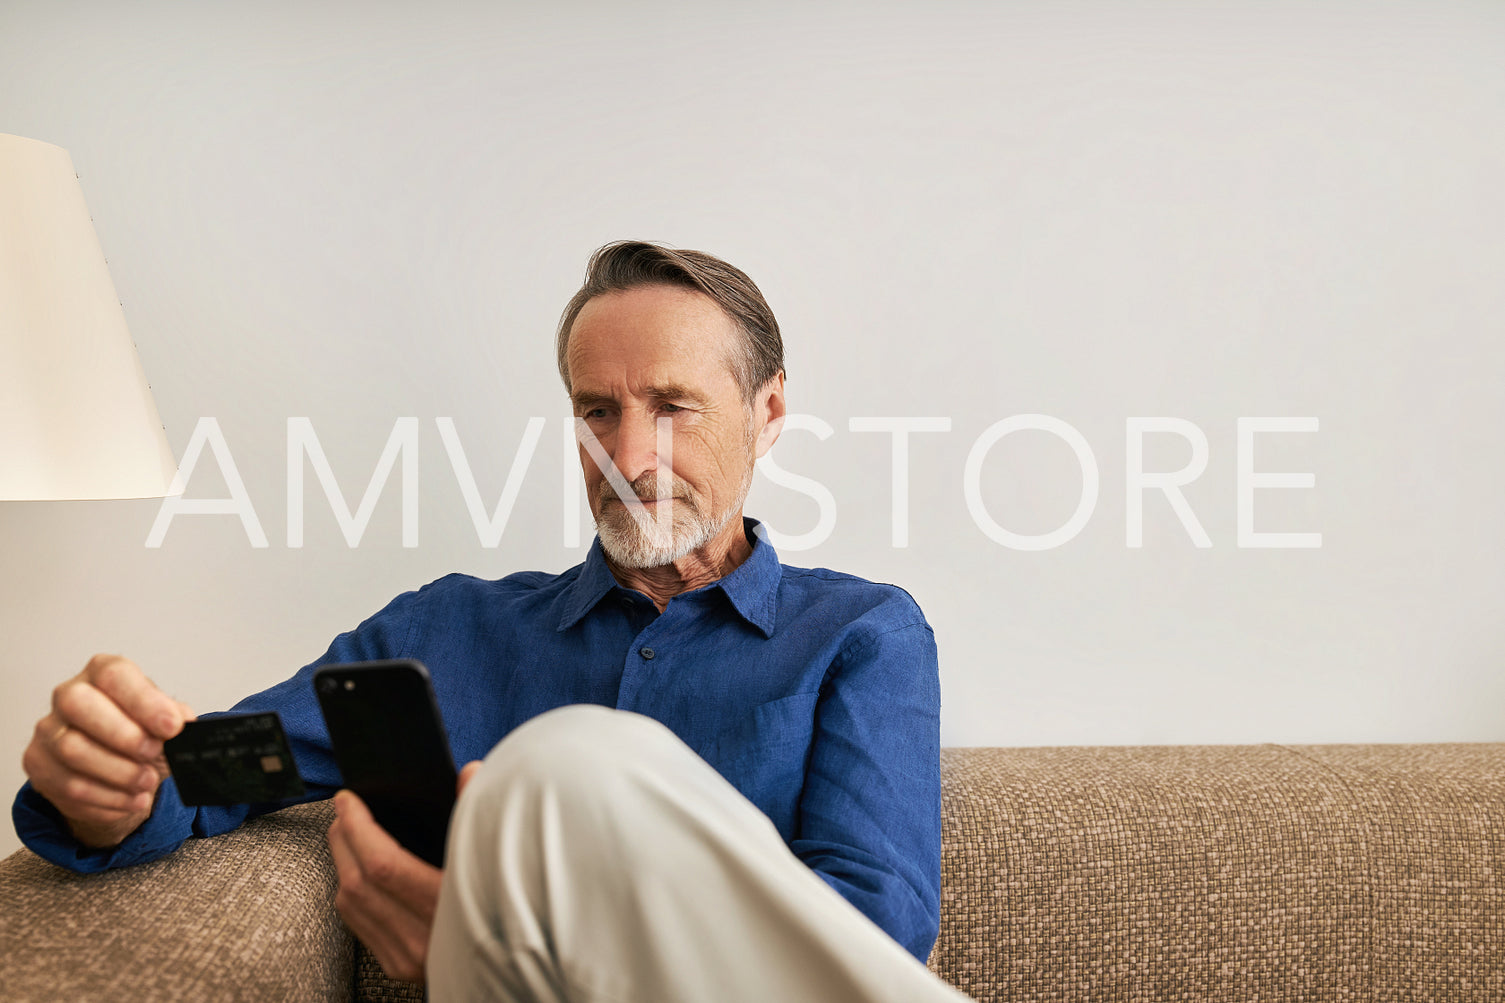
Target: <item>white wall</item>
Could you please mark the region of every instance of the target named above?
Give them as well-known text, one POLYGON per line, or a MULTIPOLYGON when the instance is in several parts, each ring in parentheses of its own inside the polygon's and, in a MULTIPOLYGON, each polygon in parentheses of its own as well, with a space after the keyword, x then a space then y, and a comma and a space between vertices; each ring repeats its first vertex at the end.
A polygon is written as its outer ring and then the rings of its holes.
MULTIPOLYGON (((20 783, 19 754, 54 685, 97 650, 127 651, 177 696, 206 711, 282 678, 394 594, 456 569, 487 575, 576 564, 584 549, 565 546, 561 392, 553 372, 550 333, 592 247, 622 236, 646 237, 723 254, 759 280, 786 329, 792 405, 835 431, 787 433, 776 462, 830 490, 837 522, 825 543, 784 557, 905 584, 926 609, 940 639, 949 745, 1505 740, 1500 446, 1505 195, 1505 8, 1495 4, 1059 4, 1055 3, 721 7, 577 4, 549 12, 490 4, 9 4, 0 10, 0 129, 70 149, 171 440, 180 457, 200 416, 217 416, 272 546, 255 550, 233 516, 183 516, 148 550, 155 502, 0 503, 1 787, 20 783), (1082 432, 1101 470, 1101 498, 1081 535, 1046 552, 1009 550, 978 528, 962 489, 968 451, 992 423, 1022 412, 1053 415, 1082 432), (353 505, 397 417, 420 418, 420 546, 403 549, 395 480, 358 548, 349 549, 311 473, 305 546, 286 546, 286 418, 310 417, 353 505), (1214 545, 1197 549, 1161 494, 1146 495, 1143 548, 1125 546, 1125 421, 1138 415, 1186 418, 1207 434, 1209 465, 1184 494, 1214 545), (1315 474, 1314 488, 1255 492, 1257 530, 1322 533, 1318 550, 1238 547, 1236 424, 1241 415, 1316 417, 1319 432, 1260 435, 1255 469, 1315 474), (453 417, 488 505, 497 499, 528 417, 549 422, 500 547, 480 547, 433 421, 453 417), (859 416, 943 416, 952 430, 913 438, 908 547, 891 545, 890 437, 848 429, 859 416)), ((978 487, 991 518, 1019 533, 1046 533, 1072 514, 1082 481, 1067 446, 1038 431, 1006 438, 989 455, 978 487)), ((814 530, 821 512, 809 496, 760 478, 749 510, 789 536, 814 530)), ((1175 471, 1191 456, 1185 441, 1159 433, 1147 443, 1147 468, 1175 471)), ((224 483, 206 457, 188 494, 222 496, 224 483)))

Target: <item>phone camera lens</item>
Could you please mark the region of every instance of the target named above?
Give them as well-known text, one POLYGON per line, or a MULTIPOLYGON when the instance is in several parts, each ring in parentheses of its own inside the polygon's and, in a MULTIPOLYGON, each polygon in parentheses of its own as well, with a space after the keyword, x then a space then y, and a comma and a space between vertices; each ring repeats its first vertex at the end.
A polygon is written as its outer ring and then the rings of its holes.
POLYGON ((326 677, 319 680, 319 688, 321 692, 329 693, 334 691, 337 687, 336 681, 330 678, 326 677))

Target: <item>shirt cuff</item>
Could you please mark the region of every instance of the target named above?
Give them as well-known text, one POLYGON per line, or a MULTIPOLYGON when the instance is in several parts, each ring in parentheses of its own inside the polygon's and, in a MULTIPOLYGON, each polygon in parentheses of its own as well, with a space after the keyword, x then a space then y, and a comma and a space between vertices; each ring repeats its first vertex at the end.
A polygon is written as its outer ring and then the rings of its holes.
POLYGON ((17 834, 24 844, 39 856, 57 865, 79 873, 91 873, 142 862, 165 855, 180 846, 191 832, 194 811, 182 806, 172 778, 160 784, 152 815, 116 847, 104 848, 87 847, 74 838, 60 812, 28 783, 20 789, 13 804, 12 817, 17 834))

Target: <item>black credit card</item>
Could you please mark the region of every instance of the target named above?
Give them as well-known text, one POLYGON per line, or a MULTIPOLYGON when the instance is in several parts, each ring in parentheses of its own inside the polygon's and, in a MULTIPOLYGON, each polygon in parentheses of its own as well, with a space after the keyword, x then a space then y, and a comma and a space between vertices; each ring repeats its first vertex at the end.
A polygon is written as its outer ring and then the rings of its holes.
POLYGON ((164 752, 184 806, 246 804, 275 801, 304 795, 305 790, 279 718, 275 712, 219 716, 186 722, 180 734, 164 742, 164 752))

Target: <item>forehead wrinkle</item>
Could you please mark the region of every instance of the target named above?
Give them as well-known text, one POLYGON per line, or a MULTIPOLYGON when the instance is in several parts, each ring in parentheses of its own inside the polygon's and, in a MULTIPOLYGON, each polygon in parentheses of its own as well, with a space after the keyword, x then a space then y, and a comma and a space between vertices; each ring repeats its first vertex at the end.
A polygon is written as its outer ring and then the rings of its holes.
POLYGON ((737 397, 744 397, 734 361, 741 333, 731 318, 712 300, 701 293, 672 286, 649 285, 604 294, 587 301, 576 319, 567 351, 572 401, 623 403, 629 398, 663 400, 676 397, 706 403, 717 401, 726 387, 737 397))

